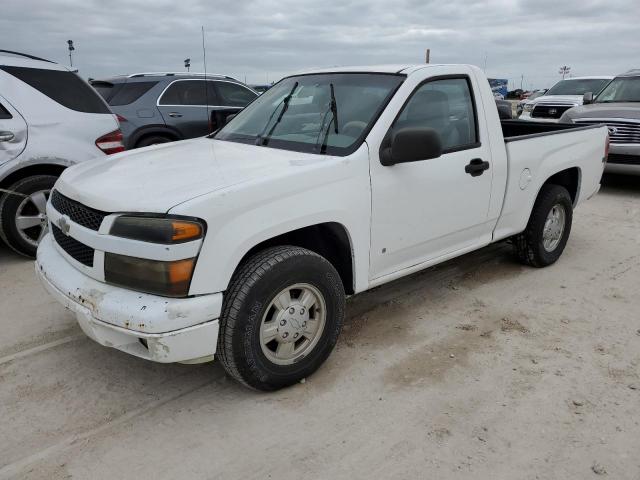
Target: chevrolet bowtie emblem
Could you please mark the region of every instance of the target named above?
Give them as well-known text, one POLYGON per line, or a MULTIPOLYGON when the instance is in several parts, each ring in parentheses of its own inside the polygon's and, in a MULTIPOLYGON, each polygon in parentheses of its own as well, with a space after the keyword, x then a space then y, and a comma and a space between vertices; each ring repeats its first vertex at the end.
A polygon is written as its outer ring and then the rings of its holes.
POLYGON ((58 226, 63 233, 68 236, 69 234, 70 226, 69 221, 70 219, 66 215, 61 217, 60 218, 58 222, 58 226))

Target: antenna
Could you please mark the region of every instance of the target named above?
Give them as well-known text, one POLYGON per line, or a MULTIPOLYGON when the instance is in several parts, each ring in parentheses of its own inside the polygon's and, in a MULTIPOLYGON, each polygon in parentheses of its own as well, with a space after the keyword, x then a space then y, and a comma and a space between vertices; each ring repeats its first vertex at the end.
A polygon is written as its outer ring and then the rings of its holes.
POLYGON ((206 112, 208 128, 210 134, 212 131, 212 122, 211 115, 209 111, 208 85, 207 72, 206 51, 204 26, 201 26, 203 55, 204 69, 205 98, 206 112))

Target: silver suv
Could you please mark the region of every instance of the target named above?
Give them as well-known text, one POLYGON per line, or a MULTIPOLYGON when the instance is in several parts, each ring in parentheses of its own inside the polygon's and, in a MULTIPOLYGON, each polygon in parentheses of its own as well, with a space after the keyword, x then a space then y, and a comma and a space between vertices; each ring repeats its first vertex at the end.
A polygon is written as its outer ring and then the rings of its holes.
POLYGON ((596 97, 590 91, 584 94, 584 105, 567 111, 561 118, 560 122, 570 122, 582 124, 598 124, 603 123, 608 126, 610 138, 610 148, 606 171, 614 173, 640 174, 640 69, 635 69, 615 77, 596 97))
POLYGON ((99 80, 90 80, 91 85, 102 95, 119 119, 126 147, 130 149, 178 140, 203 136, 223 126, 228 116, 236 114, 257 97, 258 93, 236 79, 224 75, 170 72, 154 72, 152 73, 138 73, 99 80))

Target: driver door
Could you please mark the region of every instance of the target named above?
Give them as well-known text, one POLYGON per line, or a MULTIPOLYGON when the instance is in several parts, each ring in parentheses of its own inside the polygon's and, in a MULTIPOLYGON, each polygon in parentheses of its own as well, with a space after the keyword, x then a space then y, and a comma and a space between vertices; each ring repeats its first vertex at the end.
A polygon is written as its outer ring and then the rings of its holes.
POLYGON ((372 190, 372 211, 370 268, 372 280, 443 257, 454 252, 489 243, 492 225, 487 222, 492 182, 491 153, 487 142, 481 142, 478 113, 481 107, 475 104, 471 79, 465 75, 430 78, 416 87, 391 126, 388 136, 403 128, 433 128, 440 136, 444 150, 440 158, 383 166, 379 160, 379 152, 372 152, 371 178, 372 190), (473 174, 466 172, 468 164, 488 161, 488 169, 473 174))

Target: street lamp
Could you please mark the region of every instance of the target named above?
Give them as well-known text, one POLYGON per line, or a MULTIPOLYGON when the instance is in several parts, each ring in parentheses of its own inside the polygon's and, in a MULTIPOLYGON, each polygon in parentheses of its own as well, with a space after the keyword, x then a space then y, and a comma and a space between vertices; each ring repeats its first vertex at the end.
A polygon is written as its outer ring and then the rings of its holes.
POLYGON ((184 65, 188 72, 189 72, 190 66, 190 58, 188 58, 184 60, 184 65))
POLYGON ((73 67, 72 58, 72 51, 76 50, 75 49, 72 40, 67 40, 68 48, 69 52, 70 66, 73 67))
POLYGON ((570 73, 571 67, 567 66, 561 66, 558 73, 562 75, 562 79, 564 80, 566 75, 567 75, 570 73))

